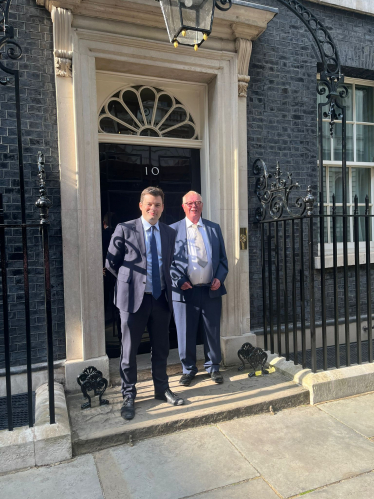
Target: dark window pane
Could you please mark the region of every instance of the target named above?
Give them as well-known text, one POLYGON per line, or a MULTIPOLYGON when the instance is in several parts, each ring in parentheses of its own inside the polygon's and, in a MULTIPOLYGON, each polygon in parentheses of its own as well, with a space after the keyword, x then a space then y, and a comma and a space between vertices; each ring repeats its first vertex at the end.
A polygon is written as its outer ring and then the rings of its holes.
POLYGON ((141 125, 145 124, 143 119, 137 94, 133 91, 132 90, 128 90, 123 93, 122 99, 123 101, 136 119, 138 120, 141 125))
POLYGON ((195 130, 193 126, 187 123, 188 124, 181 125, 163 134, 164 137, 177 138, 191 139, 193 138, 195 134, 195 130))
POLYGON ((374 87, 367 87, 356 85, 356 121, 361 122, 367 122, 374 123, 374 87))
MULTIPOLYGON (((343 208, 342 206, 338 206, 337 208, 336 206, 336 232, 337 242, 343 242, 343 217, 341 216, 343 213, 343 208)), ((331 241, 329 242, 333 242, 333 218, 334 217, 330 216, 330 233, 331 241)), ((347 231, 348 235, 347 239, 349 243, 350 240, 350 223, 348 218, 347 227, 347 231)), ((331 207, 330 212, 332 215, 332 209, 331 207)))
POLYGON ((176 106, 173 111, 169 114, 165 121, 164 121, 160 127, 160 131, 164 131, 176 125, 185 121, 186 121, 187 117, 187 113, 184 108, 177 106, 176 106))
POLYGON ((352 199, 357 194, 359 203, 364 203, 367 194, 370 202, 371 194, 371 169, 367 168, 352 168, 352 192, 353 194, 352 199))
POLYGON ((103 132, 106 133, 119 134, 132 135, 136 135, 136 132, 133 131, 124 125, 110 118, 106 117, 105 117, 100 120, 100 126, 103 132))
POLYGON ((140 95, 142 101, 144 114, 148 124, 151 124, 151 121, 153 116, 153 112, 155 100, 155 93, 152 89, 148 88, 145 88, 141 90, 140 95))
MULTIPOLYGON (((334 154, 333 161, 342 161, 342 124, 336 122, 334 129, 333 145, 334 149, 334 154)), ((347 161, 354 161, 353 136, 353 125, 347 123, 346 128, 346 155, 347 161)))
MULTIPOLYGON (((329 167, 329 190, 330 198, 329 200, 332 204, 332 195, 335 194, 335 199, 336 203, 342 203, 343 201, 342 191, 343 187, 342 178, 342 168, 336 167, 329 167)), ((347 195, 348 196, 347 203, 350 197, 349 194, 348 171, 348 168, 346 175, 347 195)))
POLYGON ((138 125, 131 115, 119 101, 110 101, 108 104, 108 110, 111 115, 117 118, 127 124, 136 129, 138 128, 138 125))
POLYGON ((173 106, 173 102, 172 97, 164 93, 158 96, 157 106, 156 113, 154 121, 154 125, 157 126, 157 124, 161 122, 162 120, 172 107, 173 106))
POLYGON ((362 162, 374 162, 374 126, 366 125, 356 125, 356 137, 357 161, 362 162))
POLYGON ((323 159, 326 160, 331 160, 331 143, 330 130, 329 123, 325 122, 323 122, 323 159))

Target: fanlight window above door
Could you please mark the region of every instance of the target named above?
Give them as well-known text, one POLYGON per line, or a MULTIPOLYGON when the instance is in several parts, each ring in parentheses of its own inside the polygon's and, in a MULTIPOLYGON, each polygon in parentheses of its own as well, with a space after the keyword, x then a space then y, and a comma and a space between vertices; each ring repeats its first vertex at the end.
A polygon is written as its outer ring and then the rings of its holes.
POLYGON ((117 92, 106 101, 99 114, 99 133, 116 134, 185 139, 198 139, 196 126, 192 117, 184 105, 170 94, 158 88, 146 86, 132 86, 117 92))

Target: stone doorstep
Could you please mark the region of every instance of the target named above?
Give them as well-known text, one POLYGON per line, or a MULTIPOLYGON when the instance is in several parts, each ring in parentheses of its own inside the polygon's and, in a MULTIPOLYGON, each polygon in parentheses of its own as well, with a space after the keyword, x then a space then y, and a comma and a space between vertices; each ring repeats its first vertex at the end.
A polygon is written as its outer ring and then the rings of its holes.
POLYGON ((349 397, 355 395, 371 392, 374 390, 374 364, 368 363, 324 371, 314 373, 309 369, 303 369, 301 365, 296 365, 291 361, 286 361, 285 357, 280 357, 276 354, 271 354, 268 350, 268 362, 279 372, 289 376, 298 384, 310 391, 310 404, 312 405, 323 402, 349 397))
POLYGON ((174 407, 153 399, 153 384, 151 380, 139 381, 138 386, 138 395, 136 401, 136 417, 130 421, 124 421, 120 415, 122 397, 118 387, 109 388, 103 397, 111 401, 109 405, 83 410, 79 407, 83 401, 82 395, 74 393, 68 395, 67 400, 72 432, 73 455, 78 455, 96 451, 121 444, 133 442, 198 426, 216 423, 236 418, 267 412, 272 408, 275 412, 300 405, 309 404, 309 392, 292 381, 289 377, 277 372, 264 376, 248 378, 248 371, 240 372, 235 368, 222 369, 225 382, 221 385, 214 384, 206 373, 199 373, 190 387, 183 387, 178 384, 180 375, 171 376, 169 380, 171 389, 185 398, 185 406, 174 407))
POLYGON ((55 406, 56 424, 52 425, 49 424, 49 404, 48 383, 42 385, 36 390, 35 413, 35 426, 32 428, 26 427, 16 428, 11 432, 4 430, 0 432, 0 473, 4 473, 36 466, 52 464, 72 458, 71 434, 64 389, 60 383, 54 383, 55 393, 55 406))

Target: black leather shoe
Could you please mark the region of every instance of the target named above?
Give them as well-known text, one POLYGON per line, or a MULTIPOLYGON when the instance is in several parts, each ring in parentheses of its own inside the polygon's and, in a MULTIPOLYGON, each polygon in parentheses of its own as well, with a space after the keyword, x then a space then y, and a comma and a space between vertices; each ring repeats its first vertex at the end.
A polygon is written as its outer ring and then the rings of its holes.
POLYGON ((213 381, 218 384, 222 384, 224 380, 222 374, 218 371, 215 371, 211 372, 211 377, 212 381, 213 381))
POLYGON ((183 374, 180 379, 179 381, 179 385, 185 386, 189 386, 192 381, 194 378, 194 376, 190 374, 183 374))
POLYGON ((134 418, 135 414, 134 400, 131 396, 126 396, 125 398, 124 396, 123 404, 121 408, 121 416, 126 420, 130 420, 134 418))
POLYGON ((154 397, 155 399, 164 401, 174 406, 179 406, 184 404, 184 400, 169 389, 168 389, 163 393, 155 393, 154 397))

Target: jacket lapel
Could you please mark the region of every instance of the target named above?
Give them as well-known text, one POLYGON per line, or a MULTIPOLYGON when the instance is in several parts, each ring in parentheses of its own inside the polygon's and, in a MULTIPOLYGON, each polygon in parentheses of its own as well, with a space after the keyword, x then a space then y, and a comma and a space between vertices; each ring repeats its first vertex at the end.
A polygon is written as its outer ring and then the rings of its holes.
POLYGON ((186 226, 186 222, 183 218, 180 222, 177 238, 180 241, 181 247, 183 251, 183 255, 182 256, 188 261, 187 238, 186 226))
POLYGON ((203 219, 202 220, 206 228, 206 230, 211 247, 212 251, 212 259, 213 271, 215 271, 215 264, 217 260, 217 251, 218 249, 216 244, 214 244, 216 240, 214 236, 212 228, 207 220, 203 219))
POLYGON ((144 234, 141 218, 139 218, 135 220, 135 224, 133 227, 136 237, 141 256, 143 261, 146 262, 146 252, 144 234))
MULTIPOLYGON (((166 231, 163 223, 159 222, 160 233, 161 245, 162 261, 164 262, 168 262, 169 260, 169 256, 168 251, 169 253, 168 235, 166 231)), ((163 265, 164 270, 165 269, 165 265, 163 265)))

